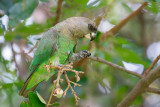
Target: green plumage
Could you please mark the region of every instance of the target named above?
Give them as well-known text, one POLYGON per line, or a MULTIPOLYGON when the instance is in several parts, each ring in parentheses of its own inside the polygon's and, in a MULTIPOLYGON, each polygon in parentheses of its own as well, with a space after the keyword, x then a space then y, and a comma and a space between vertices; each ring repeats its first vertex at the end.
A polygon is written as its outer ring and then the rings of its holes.
POLYGON ((52 28, 45 33, 43 38, 41 40, 37 48, 37 51, 36 51, 32 62, 30 66, 29 71, 33 72, 34 70, 34 73, 30 79, 30 81, 27 86, 27 90, 31 88, 40 82, 44 80, 47 81, 52 75, 56 73, 55 71, 47 72, 47 70, 48 69, 44 68, 44 64, 49 64, 49 58, 53 64, 64 64, 68 57, 68 52, 72 52, 72 51, 74 47, 75 43, 72 39, 65 36, 61 35, 54 30, 52 28))
POLYGON ((56 65, 63 64, 63 65, 68 63, 67 61, 68 58, 72 53, 76 44, 78 39, 84 37, 84 35, 85 35, 92 32, 92 29, 88 29, 88 25, 92 25, 93 28, 95 25, 95 23, 90 20, 90 19, 82 17, 72 17, 58 24, 51 28, 43 34, 43 36, 39 42, 38 45, 37 49, 35 53, 31 64, 29 68, 29 72, 31 72, 30 76, 29 76, 24 84, 24 85, 20 91, 19 95, 24 95, 22 96, 27 97, 28 91, 33 90, 35 89, 39 82, 40 83, 42 81, 46 81, 52 76, 56 73, 56 70, 53 70, 49 72, 47 72, 47 70, 48 69, 44 68, 45 63, 47 65, 49 64, 49 60, 51 60, 52 64, 56 65))

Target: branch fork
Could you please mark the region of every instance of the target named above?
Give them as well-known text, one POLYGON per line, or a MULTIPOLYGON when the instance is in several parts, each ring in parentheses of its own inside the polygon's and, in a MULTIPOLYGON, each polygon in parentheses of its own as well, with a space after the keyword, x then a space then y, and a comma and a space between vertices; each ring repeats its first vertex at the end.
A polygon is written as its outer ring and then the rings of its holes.
POLYGON ((51 94, 47 105, 49 105, 51 101, 53 95, 56 96, 58 97, 56 98, 60 98, 63 94, 63 97, 65 97, 67 92, 69 89, 70 88, 72 92, 72 94, 73 94, 76 101, 76 105, 78 105, 78 101, 81 99, 76 95, 76 93, 71 85, 72 84, 73 84, 75 88, 77 86, 81 86, 81 85, 74 82, 69 79, 67 75, 67 71, 68 73, 69 71, 75 73, 76 81, 76 82, 80 81, 79 73, 80 74, 84 74, 84 72, 80 71, 82 72, 74 70, 73 69, 73 63, 71 63, 67 65, 52 65, 51 59, 50 61, 49 59, 49 63, 48 65, 44 65, 44 68, 46 68, 48 73, 49 71, 50 73, 50 69, 57 69, 58 71, 57 79, 53 81, 55 85, 52 90, 52 93, 51 94), (63 91, 61 88, 60 83, 61 82, 62 84, 63 80, 64 79, 61 79, 62 74, 64 74, 66 80, 68 85, 64 92, 63 91))

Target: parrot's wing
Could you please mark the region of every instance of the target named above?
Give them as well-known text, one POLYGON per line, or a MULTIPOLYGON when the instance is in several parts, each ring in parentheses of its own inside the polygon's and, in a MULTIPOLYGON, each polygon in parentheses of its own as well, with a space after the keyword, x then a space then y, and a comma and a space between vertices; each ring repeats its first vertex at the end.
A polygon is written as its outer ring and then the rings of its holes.
POLYGON ((52 56, 57 46, 55 45, 57 45, 58 33, 57 31, 51 28, 52 29, 50 29, 46 32, 43 34, 43 36, 39 42, 37 49, 34 54, 34 56, 31 64, 29 68, 29 72, 35 71, 39 65, 48 59, 52 56))
MULTIPOLYGON (((33 75, 35 71, 40 68, 45 68, 43 67, 39 67, 39 65, 40 65, 44 62, 48 60, 53 54, 54 53, 57 46, 58 32, 52 28, 50 29, 44 33, 42 38, 41 39, 38 44, 37 50, 36 50, 31 64, 29 68, 29 72, 31 72, 30 76, 28 77, 19 93, 19 95, 24 95, 25 93, 26 88, 30 89, 31 88, 40 82, 44 80, 45 79, 39 77, 44 75, 40 73, 47 73, 49 72, 41 71, 40 70, 39 74, 41 76, 38 76, 38 75, 33 78, 37 78, 40 81, 35 81, 37 80, 33 79, 34 81, 35 82, 31 81, 30 80, 31 76, 33 75), (30 84, 29 88, 28 85, 28 84, 30 84)), ((50 75, 52 75, 55 73, 53 71, 52 74, 50 72, 50 75)))
POLYGON ((44 68, 45 63, 47 65, 49 64, 49 60, 51 61, 52 65, 56 65, 68 63, 68 57, 72 54, 69 54, 73 52, 73 47, 74 49, 75 44, 74 40, 73 40, 68 37, 64 35, 58 34, 58 40, 54 43, 56 43, 56 47, 55 44, 49 45, 48 46, 47 42, 52 42, 54 41, 49 41, 48 38, 46 42, 43 43, 44 47, 43 45, 44 48, 40 47, 45 51, 39 50, 41 48, 37 48, 39 49, 35 52, 39 52, 34 54, 37 55, 34 57, 33 62, 31 65, 32 67, 34 63, 34 67, 36 67, 32 69, 35 70, 32 76, 32 77, 29 78, 29 82, 27 86, 27 90, 31 88, 36 85, 42 81, 46 81, 52 76, 56 73, 56 70, 53 69, 49 72, 48 73, 46 68, 44 68), (38 63, 37 59, 38 60, 40 60, 38 61, 42 63, 38 63), (50 48, 46 47, 49 46, 50 48), (57 46, 57 50, 56 48, 57 46), (48 51, 49 50, 51 51, 48 51), (44 58, 46 59, 43 59, 44 58), (36 65, 38 66, 35 66, 36 65))

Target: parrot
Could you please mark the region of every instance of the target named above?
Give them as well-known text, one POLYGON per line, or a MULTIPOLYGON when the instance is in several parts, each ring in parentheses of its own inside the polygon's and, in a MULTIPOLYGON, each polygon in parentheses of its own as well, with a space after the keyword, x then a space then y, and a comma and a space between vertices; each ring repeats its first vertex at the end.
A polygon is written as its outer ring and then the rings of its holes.
POLYGON ((78 39, 85 37, 88 35, 91 41, 95 39, 96 37, 97 28, 95 22, 89 19, 90 18, 82 17, 72 17, 58 23, 54 26, 49 29, 45 32, 44 32, 42 37, 38 43, 38 45, 33 57, 33 59, 29 67, 28 72, 30 72, 30 74, 29 76, 24 83, 24 84, 19 93, 19 95, 24 97, 28 97, 28 92, 31 91, 35 90, 39 83, 43 81, 48 81, 48 79, 58 72, 55 70, 49 72, 48 73, 46 68, 44 68, 44 65, 49 65, 49 61, 51 61, 54 65, 58 65, 63 64, 61 65, 68 64, 71 62, 77 61, 83 58, 89 57, 91 54, 89 51, 85 50, 83 50, 78 53, 75 52, 78 39))

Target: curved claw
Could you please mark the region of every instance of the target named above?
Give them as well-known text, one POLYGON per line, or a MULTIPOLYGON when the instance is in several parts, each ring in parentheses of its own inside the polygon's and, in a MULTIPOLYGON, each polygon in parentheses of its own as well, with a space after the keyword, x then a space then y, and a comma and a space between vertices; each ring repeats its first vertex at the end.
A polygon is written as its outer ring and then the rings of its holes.
POLYGON ((88 50, 83 50, 79 53, 81 58, 86 58, 92 55, 91 54, 88 50))

